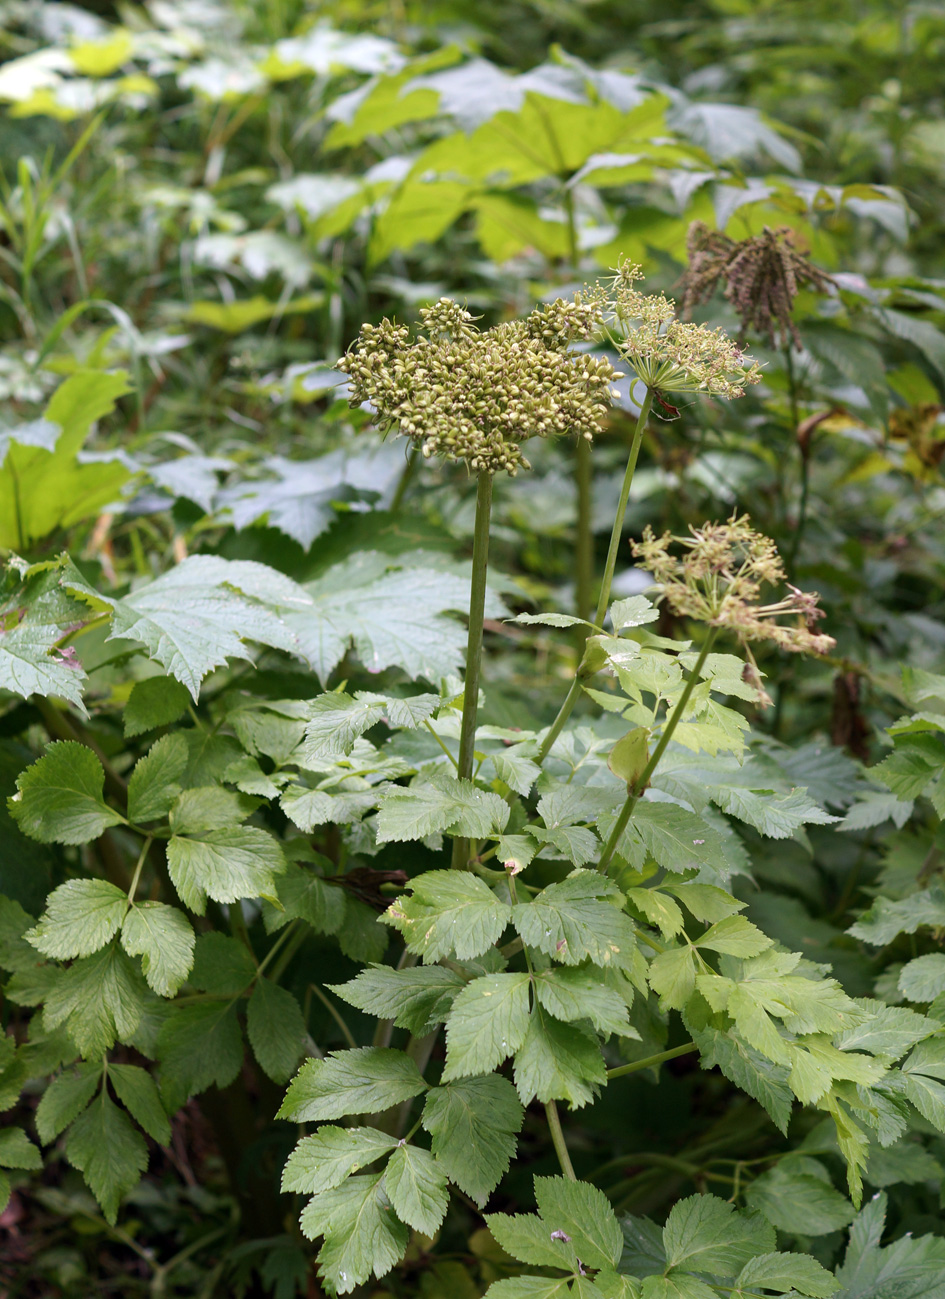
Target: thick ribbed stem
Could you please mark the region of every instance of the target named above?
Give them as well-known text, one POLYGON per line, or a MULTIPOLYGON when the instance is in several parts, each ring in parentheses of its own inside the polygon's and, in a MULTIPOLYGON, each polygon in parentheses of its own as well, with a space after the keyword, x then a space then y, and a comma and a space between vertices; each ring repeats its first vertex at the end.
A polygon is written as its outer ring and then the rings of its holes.
MULTIPOLYGON (((457 774, 462 779, 472 778, 474 756, 482 651, 483 625, 488 560, 493 478, 490 472, 481 469, 478 476, 473 552, 464 696, 457 774)), ((452 865, 454 869, 466 869, 470 854, 470 842, 464 839, 454 839, 452 865)))

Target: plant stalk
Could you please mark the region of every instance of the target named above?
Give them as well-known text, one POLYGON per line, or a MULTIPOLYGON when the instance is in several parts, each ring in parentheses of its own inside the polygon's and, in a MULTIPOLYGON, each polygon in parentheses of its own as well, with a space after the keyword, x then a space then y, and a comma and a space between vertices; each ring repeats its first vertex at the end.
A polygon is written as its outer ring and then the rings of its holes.
MULTIPOLYGON (((491 473, 482 469, 478 474, 472 567, 472 574, 463 707, 457 772, 458 778, 468 780, 472 778, 481 668, 484 612, 488 560, 493 478, 491 473)), ((470 840, 456 838, 453 843, 452 868, 465 870, 470 856, 470 840)))
MULTIPOLYGON (((609 603, 611 590, 629 497, 646 423, 652 406, 653 394, 648 387, 635 427, 610 540, 597 607, 593 620, 601 628, 609 603)), ((580 665, 568 693, 539 750, 536 761, 541 766, 561 732, 576 703, 582 688, 580 665)))
POLYGON ((578 1180, 572 1165, 565 1141, 560 1119, 555 1102, 552 1100, 545 1103, 545 1111, 555 1151, 563 1174, 568 1179, 574 1181, 578 1180))
MULTIPOLYGON (((594 540, 592 514, 592 485, 593 471, 591 445, 585 438, 579 438, 576 449, 575 470, 577 490, 577 509, 575 554, 576 616, 585 621, 590 621, 592 601, 594 540)), ((582 651, 586 631, 578 627, 578 652, 582 651)))
POLYGON ((607 1070, 607 1080, 611 1081, 644 1069, 657 1066, 665 1062, 689 1053, 698 1049, 695 1042, 690 1041, 683 1045, 612 1069, 607 1070))
POLYGON ((700 679, 700 673, 716 637, 716 628, 710 628, 684 689, 667 720, 660 739, 644 769, 629 791, 627 799, 602 854, 598 868, 601 872, 605 871, 629 822, 636 804, 648 784, 660 761, 685 710, 691 696, 700 679))

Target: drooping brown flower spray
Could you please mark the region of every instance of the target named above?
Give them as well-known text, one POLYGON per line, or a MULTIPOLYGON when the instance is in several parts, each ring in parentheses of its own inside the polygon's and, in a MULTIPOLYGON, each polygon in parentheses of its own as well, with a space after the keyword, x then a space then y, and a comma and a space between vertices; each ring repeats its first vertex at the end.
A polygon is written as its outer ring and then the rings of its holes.
POLYGON ((816 266, 796 246, 794 233, 788 226, 772 230, 766 227, 760 235, 737 241, 699 222, 690 225, 687 242, 689 265, 682 279, 683 292, 682 311, 687 318, 694 307, 708 298, 720 282, 724 282, 724 297, 732 304, 742 323, 739 341, 743 342, 749 330, 754 329, 775 347, 777 331, 779 345, 801 347, 801 340, 792 317, 793 304, 799 289, 806 285, 819 294, 827 292, 833 283, 832 277, 816 266))

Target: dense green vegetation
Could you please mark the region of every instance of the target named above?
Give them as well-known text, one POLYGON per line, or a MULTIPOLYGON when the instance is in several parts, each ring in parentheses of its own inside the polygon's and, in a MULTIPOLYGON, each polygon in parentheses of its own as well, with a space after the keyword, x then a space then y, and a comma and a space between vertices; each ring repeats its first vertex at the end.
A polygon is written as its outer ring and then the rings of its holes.
POLYGON ((156 0, 141 6, 0 0, 0 1001, 0 1295, 370 1296, 374 1299, 766 1299, 945 1299, 945 483, 943 15, 935 4, 799 1, 418 3, 156 0))

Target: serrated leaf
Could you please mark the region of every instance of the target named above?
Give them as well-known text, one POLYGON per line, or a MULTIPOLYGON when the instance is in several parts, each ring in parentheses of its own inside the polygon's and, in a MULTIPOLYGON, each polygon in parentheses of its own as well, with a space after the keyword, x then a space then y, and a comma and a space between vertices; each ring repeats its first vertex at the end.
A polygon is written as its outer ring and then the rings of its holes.
POLYGON ((182 901, 199 916, 204 913, 208 896, 216 901, 230 903, 243 898, 272 897, 276 895, 275 877, 284 869, 285 864, 280 845, 269 833, 256 827, 236 826, 209 832, 198 839, 174 835, 167 844, 167 860, 170 877, 182 901))
POLYGON ((635 945, 633 927, 629 917, 605 900, 617 893, 616 887, 596 872, 579 869, 562 881, 549 885, 530 902, 516 905, 512 911, 512 921, 526 945, 540 950, 565 964, 574 965, 590 959, 596 965, 622 967, 628 963, 635 945))
POLYGON ((907 1000, 921 1003, 930 1002, 945 990, 945 955, 937 952, 910 960, 901 970, 898 983, 899 989, 907 1000))
POLYGON ((256 976, 256 967, 246 946, 239 940, 216 931, 200 934, 196 942, 193 965, 189 981, 195 988, 217 997, 237 997, 246 991, 256 976))
POLYGON ((364 1047, 356 1049, 332 1052, 323 1059, 306 1061, 290 1085, 277 1116, 299 1122, 331 1120, 353 1114, 376 1113, 414 1097, 427 1087, 413 1060, 402 1052, 390 1048, 364 1047))
POLYGON ((302 1212, 301 1221, 302 1232, 311 1239, 322 1234, 326 1239, 318 1255, 319 1274, 339 1294, 346 1294, 368 1279, 372 1273, 379 1278, 387 1273, 402 1257, 408 1242, 408 1231, 398 1220, 382 1191, 381 1174, 350 1176, 342 1185, 317 1195, 302 1212))
POLYGON ((570 1238, 575 1251, 583 1264, 594 1268, 617 1267, 623 1247, 623 1236, 609 1201, 601 1190, 586 1182, 569 1180, 563 1177, 536 1177, 534 1181, 536 1201, 540 1215, 551 1231, 564 1231, 570 1238))
POLYGON ((751 1184, 746 1194, 746 1203, 749 1208, 761 1214, 774 1226, 781 1230, 804 1236, 822 1235, 849 1225, 855 1214, 852 1204, 834 1188, 825 1169, 818 1161, 799 1155, 791 1155, 757 1178, 751 1184))
POLYGON ((350 754, 356 740, 379 721, 384 713, 383 703, 369 699, 365 702, 343 693, 320 695, 312 702, 300 759, 303 766, 308 762, 321 760, 327 757, 350 754))
POLYGON ((768 1253, 756 1257, 748 1262, 739 1274, 735 1283, 735 1290, 762 1288, 780 1293, 795 1291, 812 1299, 826 1299, 840 1288, 836 1278, 824 1268, 822 1264, 808 1254, 786 1253, 768 1253))
POLYGON ((137 762, 128 784, 128 817, 135 825, 162 819, 167 816, 181 792, 180 782, 189 763, 189 750, 183 735, 173 733, 156 741, 147 754, 137 762))
POLYGON ((882 782, 900 800, 914 799, 920 795, 933 778, 945 768, 945 745, 939 736, 930 734, 917 734, 905 737, 897 737, 895 749, 885 760, 870 769, 870 776, 882 782))
POLYGON ((711 797, 723 811, 744 821, 766 837, 777 839, 789 838, 804 824, 832 824, 841 819, 827 813, 811 798, 806 789, 798 788, 784 795, 771 789, 752 789, 724 786, 711 790, 711 797))
POLYGON ((276 878, 276 891, 281 910, 270 904, 264 904, 263 916, 268 934, 276 932, 292 919, 304 919, 317 933, 337 933, 345 917, 346 901, 343 889, 328 883, 313 871, 289 861, 284 872, 276 878))
POLYGON ((176 1008, 160 1030, 157 1041, 157 1055, 161 1066, 160 1085, 167 1109, 172 1112, 184 1104, 190 1096, 202 1092, 212 1085, 225 1088, 237 1077, 243 1061, 243 1044, 235 1005, 215 1002, 189 1005, 176 1008))
POLYGON ((472 980, 459 994, 453 1004, 447 1024, 447 1049, 442 1081, 487 1073, 518 1050, 524 1040, 529 1021, 529 997, 530 975, 524 972, 491 974, 472 980))
POLYGON ((171 1128, 154 1080, 145 1069, 133 1065, 109 1063, 108 1077, 119 1099, 139 1125, 160 1145, 167 1146, 171 1138, 171 1128))
POLYGON ((76 879, 61 885, 49 895, 45 912, 36 926, 25 933, 24 937, 43 955, 63 960, 88 956, 104 947, 118 932, 128 908, 128 898, 121 890, 104 880, 76 879))
POLYGON ((721 837, 703 818, 675 804, 649 801, 638 803, 628 830, 629 835, 639 838, 648 853, 664 868, 677 874, 706 865, 724 869, 727 865, 721 837))
POLYGON ((687 1004, 695 989, 696 969, 694 949, 688 945, 661 952, 650 964, 648 974, 649 983, 653 990, 660 998, 661 1009, 681 1009, 687 1004))
POLYGON ((302 589, 278 571, 250 561, 230 561, 214 555, 198 555, 189 557, 150 584, 138 588, 115 603, 110 638, 138 642, 197 698, 201 681, 214 668, 224 666, 229 658, 247 659, 246 639, 289 652, 298 650, 298 639, 288 627, 283 611, 310 607, 311 601, 302 589))
POLYGON ((616 991, 607 985, 596 971, 586 968, 564 967, 549 969, 535 975, 533 986, 538 1003, 554 1017, 567 1022, 583 1019, 589 1019, 601 1034, 624 1034, 629 1030, 628 1009, 625 1001, 616 991))
POLYGON ((114 1105, 104 1090, 74 1123, 69 1132, 65 1148, 66 1157, 72 1165, 82 1172, 87 1184, 101 1206, 106 1220, 114 1226, 121 1199, 137 1184, 147 1164, 147 1148, 144 1140, 124 1112, 114 1105))
POLYGON ((705 1068, 718 1067, 721 1072, 762 1106, 782 1133, 786 1134, 793 1102, 793 1095, 787 1084, 787 1069, 773 1064, 748 1044, 737 1039, 730 1033, 724 1033, 711 1026, 700 1031, 694 1030, 693 1035, 702 1055, 702 1063, 705 1068))
POLYGON ((571 1271, 577 1271, 577 1255, 562 1229, 553 1235, 547 1224, 536 1215, 525 1215, 487 1214, 485 1220, 493 1237, 502 1249, 521 1262, 538 1266, 548 1266, 571 1271))
POLYGON ((187 918, 176 908, 160 902, 142 901, 130 908, 122 924, 121 943, 128 956, 142 956, 142 972, 151 989, 161 997, 173 998, 193 966, 195 938, 193 930, 187 918))
POLYGON ((99 1087, 102 1076, 101 1064, 96 1062, 79 1064, 74 1071, 62 1074, 52 1080, 46 1088, 40 1100, 35 1116, 36 1128, 42 1142, 49 1145, 86 1106, 99 1087))
POLYGON ((245 796, 223 788, 215 784, 190 787, 181 791, 174 800, 169 819, 171 831, 178 835, 197 835, 228 828, 239 824, 249 816, 256 806, 255 802, 245 796))
POLYGON ((447 1083, 432 1089, 427 1095, 422 1116, 423 1127, 432 1135, 432 1152, 451 1180, 482 1208, 503 1176, 515 1151, 524 1111, 511 1083, 495 1074, 447 1083))
POLYGON ((534 1099, 544 1102, 559 1099, 566 1100, 572 1109, 577 1109, 594 1100, 606 1080, 606 1071, 598 1039, 581 1025, 564 1023, 537 1010, 532 1014, 524 1040, 515 1057, 514 1074, 516 1087, 523 1104, 529 1104, 534 1099))
POLYGON ((116 1040, 127 1041, 137 1027, 148 992, 143 979, 128 956, 114 942, 101 951, 76 961, 70 967, 59 972, 46 998, 43 1014, 43 1024, 49 1031, 64 1025, 83 1056, 97 1056, 109 1049, 116 1040))
POLYGON ((10 813, 22 831, 40 842, 52 842, 75 845, 92 841, 108 828, 121 823, 124 818, 104 803, 104 769, 89 747, 75 741, 56 741, 48 746, 44 756, 25 770, 17 780, 17 793, 8 803, 10 813))
POLYGON ((874 946, 884 946, 892 941, 899 933, 914 933, 923 925, 945 927, 945 890, 935 888, 922 890, 895 902, 883 896, 878 897, 871 908, 853 925, 846 932, 874 946))
POLYGON ((397 1139, 376 1129, 367 1127, 347 1128, 324 1126, 315 1135, 302 1138, 289 1156, 282 1175, 281 1191, 308 1194, 318 1194, 339 1185, 352 1173, 382 1157, 397 1147, 397 1139))
POLYGON ((723 889, 711 885, 689 882, 679 884, 667 882, 660 886, 675 896, 683 903, 695 918, 709 924, 714 924, 742 910, 747 904, 736 899, 723 889))
POLYGON ((435 773, 429 778, 406 789, 391 787, 380 797, 377 823, 377 839, 379 843, 418 840, 435 833, 446 833, 473 838, 484 838, 499 833, 504 829, 509 817, 509 805, 497 794, 480 790, 471 781, 452 777, 443 773, 435 773))
POLYGON ((673 1205, 663 1231, 663 1240, 668 1264, 672 1267, 684 1267, 688 1270, 726 1277, 735 1276, 756 1254, 773 1252, 776 1244, 774 1231, 762 1217, 742 1215, 729 1203, 711 1195, 694 1195, 673 1205))
POLYGON ((0 1130, 0 1168, 19 1169, 34 1171, 41 1169, 43 1165, 41 1153, 20 1128, 8 1127, 0 1130))
POLYGON ((772 940, 768 938, 754 925, 744 917, 739 915, 732 915, 711 926, 695 945, 701 948, 705 947, 723 954, 745 958, 756 956, 772 946, 772 940))
POLYGON ((681 910, 676 902, 657 888, 629 888, 626 894, 628 901, 632 903, 650 924, 659 929, 664 938, 673 938, 684 929, 684 919, 681 910))
POLYGON ((400 1144, 393 1153, 386 1168, 384 1182, 386 1193, 398 1217, 416 1230, 427 1236, 433 1236, 443 1221, 448 1205, 447 1179, 429 1151, 409 1144, 400 1144))
POLYGON ((422 1037, 445 1020, 458 993, 465 985, 461 975, 437 965, 408 968, 397 970, 385 965, 372 965, 347 984, 326 986, 352 1005, 379 1018, 393 1019, 395 1026, 408 1029, 415 1036, 422 1037))
POLYGON ((892 1293, 914 1299, 942 1299, 945 1294, 945 1240, 940 1236, 902 1237, 883 1248, 880 1244, 885 1224, 887 1196, 880 1192, 864 1208, 855 1221, 844 1261, 835 1274, 842 1288, 836 1293, 839 1299, 884 1299, 892 1293))
POLYGON ((496 943, 508 924, 512 913, 508 904, 501 902, 481 879, 468 872, 429 871, 407 883, 412 896, 401 896, 381 918, 403 934, 408 949, 422 956, 429 964, 454 953, 460 961, 477 957, 496 943))
POLYGON ((304 1049, 305 1026, 301 1010, 295 997, 286 989, 266 978, 257 978, 247 1006, 247 1033, 254 1055, 266 1074, 277 1083, 285 1083, 295 1070, 304 1049))
POLYGON ((383 918, 367 903, 349 894, 345 899, 344 921, 338 934, 338 940, 342 953, 352 960, 364 963, 377 962, 383 958, 388 944, 388 935, 381 922, 383 918))
POLYGON ((132 689, 123 714, 124 735, 127 739, 176 721, 184 714, 190 701, 190 696, 186 687, 172 677, 158 676, 136 682, 132 689))

